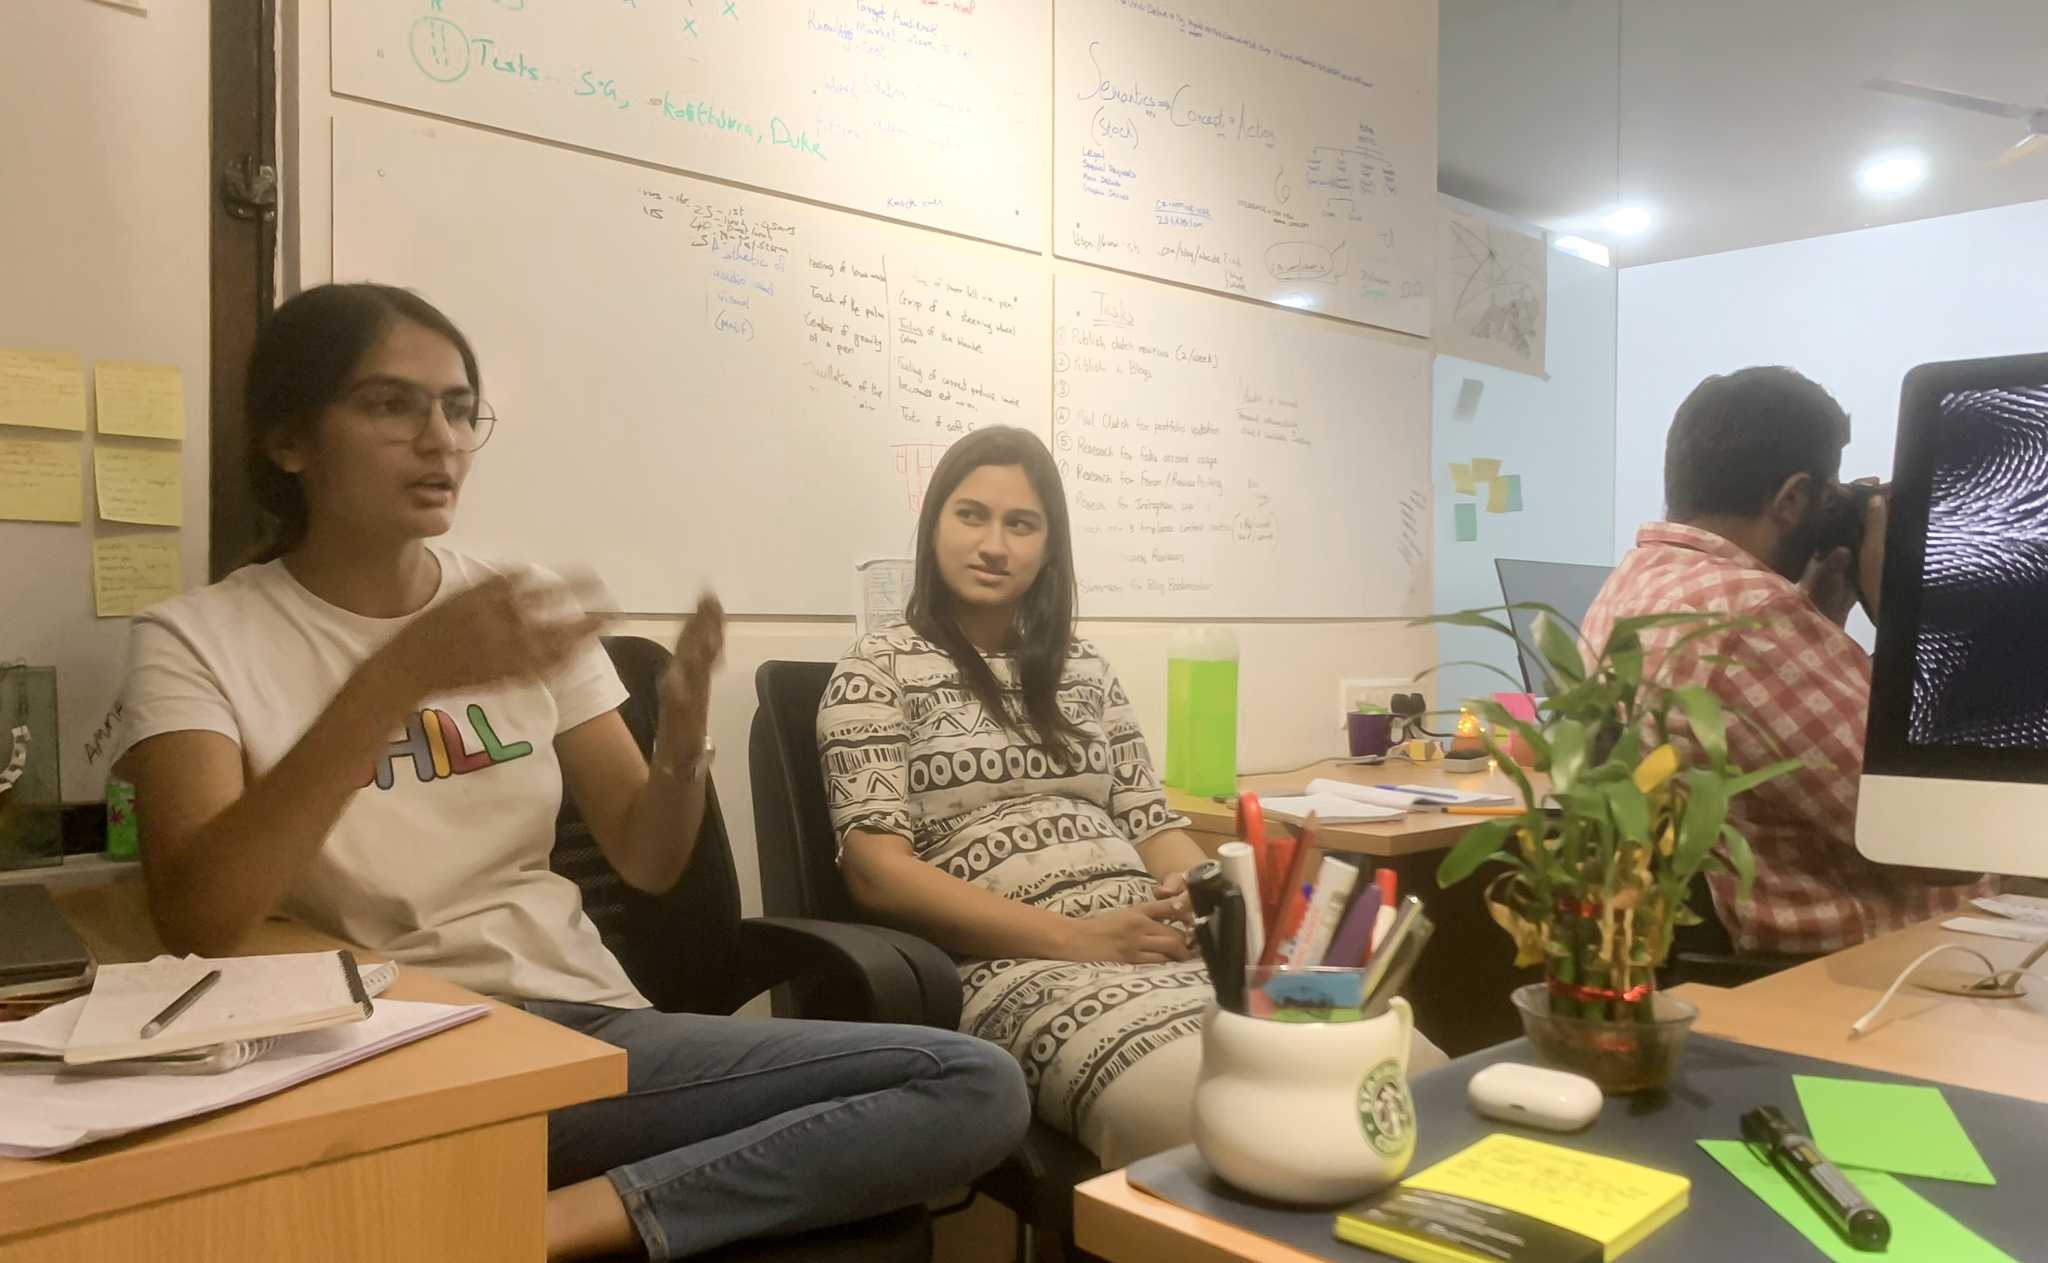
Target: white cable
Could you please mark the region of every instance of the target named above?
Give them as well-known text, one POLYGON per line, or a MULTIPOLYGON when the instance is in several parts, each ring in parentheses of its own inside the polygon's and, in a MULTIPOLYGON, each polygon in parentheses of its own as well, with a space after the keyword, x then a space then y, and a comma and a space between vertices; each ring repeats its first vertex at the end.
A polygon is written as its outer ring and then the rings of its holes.
POLYGON ((1919 956, 1898 974, 1878 1002, 1851 1025, 1851 1038, 1866 1034, 1869 1025, 1886 1006, 1915 970, 1932 957, 1942 952, 1951 950, 1964 952, 1975 957, 1984 965, 1988 976, 1996 976, 2001 972, 1980 952, 1962 945, 1945 943, 1930 949, 1919 956))

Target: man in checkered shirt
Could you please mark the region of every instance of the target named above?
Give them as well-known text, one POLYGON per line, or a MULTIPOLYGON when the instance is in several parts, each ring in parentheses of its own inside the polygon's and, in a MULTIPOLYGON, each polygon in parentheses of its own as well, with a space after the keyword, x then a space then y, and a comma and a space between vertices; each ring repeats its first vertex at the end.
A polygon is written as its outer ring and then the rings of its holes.
POLYGON ((1586 647, 1603 645, 1619 617, 1695 610, 1754 619, 1760 626, 1698 641, 1674 656, 1668 652, 1684 626, 1644 632, 1647 672, 1670 686, 1703 685, 1729 710, 1729 760, 1745 770, 1794 756, 1806 765, 1733 801, 1730 821, 1749 838, 1757 858, 1751 898, 1737 902, 1733 876, 1709 874, 1713 902, 1737 952, 1798 955, 1830 952, 1913 922, 1952 913, 1994 886, 1972 875, 1881 865, 1859 855, 1853 839, 1871 684, 1871 659, 1842 627, 1859 590, 1875 621, 1885 525, 1883 498, 1872 500, 1855 560, 1845 548, 1816 559, 1822 518, 1849 434, 1848 416, 1823 388, 1787 368, 1759 367, 1705 379, 1680 406, 1667 438, 1665 481, 1668 520, 1645 525, 1587 613, 1582 628, 1586 647))

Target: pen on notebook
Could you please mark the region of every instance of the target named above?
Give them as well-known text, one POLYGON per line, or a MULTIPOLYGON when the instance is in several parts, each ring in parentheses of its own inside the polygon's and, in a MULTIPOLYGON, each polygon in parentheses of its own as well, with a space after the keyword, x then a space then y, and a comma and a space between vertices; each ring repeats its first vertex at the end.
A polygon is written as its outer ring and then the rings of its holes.
POLYGON ((1859 1250, 1882 1251, 1889 1243, 1892 1229, 1888 1221, 1834 1165, 1826 1160, 1809 1137, 1795 1130, 1781 1110, 1771 1106, 1761 1106, 1745 1112, 1740 1120, 1744 1137, 1754 1151, 1789 1181, 1847 1242, 1859 1250))
POLYGON ((1462 796, 1454 792, 1436 790, 1425 787, 1382 784, 1374 787, 1382 790, 1411 795, 1426 802, 1434 804, 1454 804, 1462 801, 1462 796))
POLYGON ((146 1039, 154 1037, 171 1024, 214 985, 221 979, 221 970, 217 968, 211 970, 180 995, 140 1029, 140 1037, 146 1039))

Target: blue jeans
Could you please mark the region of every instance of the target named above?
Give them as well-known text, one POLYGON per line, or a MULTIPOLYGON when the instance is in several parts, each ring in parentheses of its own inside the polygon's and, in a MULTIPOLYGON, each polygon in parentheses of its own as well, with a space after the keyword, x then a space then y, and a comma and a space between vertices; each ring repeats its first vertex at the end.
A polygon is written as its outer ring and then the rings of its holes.
POLYGON ((549 1001, 525 1001, 526 1010, 628 1051, 626 1094, 554 1111, 549 1120, 549 1187, 608 1175, 653 1260, 683 1257, 733 1240, 791 1233, 868 1218, 962 1187, 995 1165, 1018 1144, 1030 1120, 1029 1098, 1018 1065, 1005 1050, 961 1034, 925 1027, 718 1017, 549 1001))

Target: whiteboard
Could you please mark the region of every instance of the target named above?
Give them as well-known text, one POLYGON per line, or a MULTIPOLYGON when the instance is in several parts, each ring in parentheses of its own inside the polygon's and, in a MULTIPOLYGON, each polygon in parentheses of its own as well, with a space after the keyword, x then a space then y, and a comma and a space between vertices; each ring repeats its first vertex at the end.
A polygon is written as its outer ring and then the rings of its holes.
POLYGON ((1055 17, 1052 161, 1055 251, 1067 257, 1421 335, 1430 331, 1436 232, 1436 90, 1437 6, 1435 0, 1324 0, 1255 5, 1224 0, 1060 0, 1055 17))
POLYGON ((596 569, 623 611, 685 611, 708 585, 738 614, 852 614, 855 561, 905 551, 933 463, 958 436, 994 422, 1046 428, 1049 284, 1039 260, 1013 251, 456 126, 355 106, 335 115, 334 258, 336 280, 383 279, 413 287, 448 312, 478 347, 485 393, 501 418, 465 486, 455 539, 492 553, 596 569))
POLYGON ((1429 608, 1431 358, 1427 350, 1325 321, 1065 263, 1055 270, 1054 444, 1072 515, 1083 614, 1092 617, 1218 617, 1269 614, 1332 617, 1421 615, 1429 608))
POLYGON ((1013 245, 1041 249, 1046 228, 1046 119, 1050 5, 1017 2, 838 0, 337 0, 332 10, 331 77, 334 91, 762 187, 1013 245))

